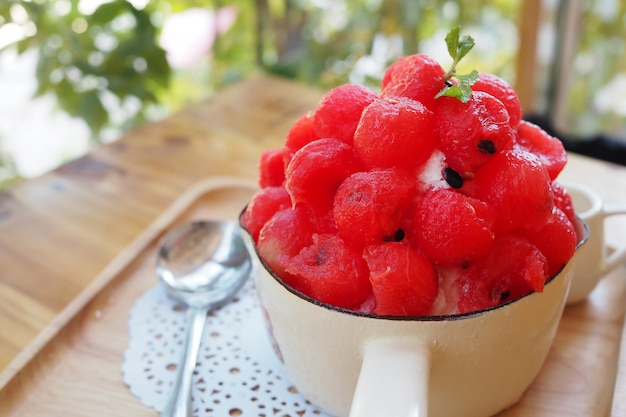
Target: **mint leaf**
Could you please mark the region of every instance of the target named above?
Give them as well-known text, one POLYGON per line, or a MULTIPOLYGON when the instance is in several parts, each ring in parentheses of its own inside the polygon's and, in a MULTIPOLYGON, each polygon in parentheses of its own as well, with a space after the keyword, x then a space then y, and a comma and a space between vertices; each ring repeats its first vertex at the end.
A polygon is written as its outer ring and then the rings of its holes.
POLYGON ((474 47, 475 43, 473 38, 469 36, 465 36, 464 38, 459 41, 458 40, 457 47, 456 60, 459 61, 474 47))
POLYGON ((479 79, 479 74, 477 70, 472 70, 470 73, 462 75, 457 75, 456 78, 462 83, 467 83, 468 85, 472 85, 478 81, 479 79))
POLYGON ((460 86, 465 86, 469 88, 479 80, 479 76, 478 71, 474 70, 473 69, 470 73, 461 75, 457 75, 456 77, 459 81, 460 86))
POLYGON ((447 34, 445 39, 449 55, 453 58, 453 66, 455 66, 475 45, 474 39, 470 36, 466 36, 460 39, 460 27, 458 26, 453 29, 447 34))
POLYGON ((460 32, 460 27, 458 26, 453 29, 447 34, 445 39, 449 55, 456 61, 460 32))
POLYGON ((462 102, 465 103, 469 101, 472 93, 471 86, 478 81, 478 72, 474 70, 467 74, 455 76, 455 78, 459 81, 458 85, 447 86, 440 91, 434 98, 438 98, 442 96, 453 97, 458 99, 462 102))
POLYGON ((474 70, 468 74, 460 75, 456 74, 456 66, 462 58, 466 56, 475 45, 474 39, 470 36, 466 36, 460 39, 460 27, 457 26, 448 33, 445 39, 448 51, 453 60, 451 67, 444 75, 443 80, 446 85, 443 89, 438 92, 435 99, 443 96, 454 97, 465 103, 470 100, 472 91, 471 87, 478 79, 478 72, 474 70), (458 80, 458 85, 453 84, 449 81, 452 77, 458 80))
POLYGON ((447 86, 438 92, 435 98, 438 98, 444 96, 457 98, 462 101, 463 92, 460 86, 456 85, 451 85, 453 86, 447 86))

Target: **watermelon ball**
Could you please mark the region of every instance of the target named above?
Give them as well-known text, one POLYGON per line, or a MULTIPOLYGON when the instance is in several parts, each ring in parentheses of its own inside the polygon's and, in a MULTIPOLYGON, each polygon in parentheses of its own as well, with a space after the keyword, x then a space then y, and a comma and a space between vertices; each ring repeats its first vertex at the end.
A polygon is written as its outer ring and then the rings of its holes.
POLYGON ((289 195, 284 187, 279 186, 277 187, 268 187, 258 190, 253 196, 243 213, 241 219, 242 226, 248 231, 256 242, 260 231, 267 221, 278 211, 291 207, 291 200, 289 195))
POLYGON ((283 148, 278 149, 273 149, 263 152, 260 159, 259 168, 259 184, 262 188, 266 187, 281 186, 285 179, 285 169, 283 157, 283 148))
POLYGON ((460 314, 493 307, 516 299, 532 291, 542 292, 546 278, 547 261, 544 255, 531 243, 523 237, 513 234, 509 234, 496 237, 492 249, 486 257, 482 258, 464 270, 457 282, 457 290, 459 294, 457 307, 460 314))
POLYGON ((285 269, 287 260, 299 253, 301 249, 312 244, 312 236, 316 229, 311 219, 309 211, 304 207, 300 206, 294 208, 290 207, 276 212, 265 224, 259 232, 257 243, 259 255, 274 272, 288 284, 297 289, 300 285, 295 277, 287 273, 285 269))
POLYGON ((567 161, 567 155, 562 142, 558 139, 550 135, 538 126, 532 123, 525 121, 521 121, 517 129, 517 143, 521 148, 530 152, 536 155, 546 167, 549 175, 552 180, 556 178, 562 170, 567 161))
POLYGON ((423 54, 416 54, 402 57, 388 67, 383 76, 381 84, 381 95, 384 97, 405 97, 413 100, 418 101, 430 109, 435 108, 435 97, 438 92, 445 87, 443 78, 445 73, 444 69, 435 60, 428 56, 423 54))
POLYGON ((307 144, 319 138, 315 132, 313 117, 308 112, 295 121, 289 130, 286 136, 283 148, 283 154, 284 166, 288 165, 296 151, 298 150, 307 144))
POLYGON ((312 239, 312 244, 302 249, 298 254, 287 261, 286 271, 295 277, 300 284, 302 292, 322 302, 349 309, 358 309, 372 293, 369 277, 369 272, 360 251, 345 243, 338 235, 328 234, 313 234, 312 239))
POLYGON ((412 171, 415 171, 426 162, 435 149, 435 141, 433 129, 433 113, 419 102, 405 98, 382 98, 375 101, 365 109, 358 126, 354 138, 354 148, 357 155, 366 168, 386 168, 397 167, 412 171))
POLYGON ((492 158, 494 154, 513 148, 515 133, 509 123, 509 115, 503 103, 491 95, 480 91, 472 92, 471 98, 466 104, 453 97, 440 97, 435 112, 435 121, 434 128, 437 146, 445 155, 447 165, 462 177, 471 179, 478 168, 492 158))
POLYGON ((571 196, 567 190, 564 185, 557 181, 552 181, 552 188, 554 199, 554 203, 557 208, 561 210, 565 214, 572 224, 575 224, 575 212, 573 202, 571 196))
POLYGON ((373 89, 357 84, 345 84, 334 88, 324 95, 317 108, 314 115, 314 126, 317 136, 321 138, 332 138, 340 140, 348 144, 352 144, 354 134, 362 113, 364 109, 379 96, 373 89))
POLYGON ((346 179, 339 187, 335 196, 333 206, 333 218, 341 237, 347 241, 362 247, 369 244, 392 240, 402 239, 404 233, 401 229, 408 207, 415 190, 414 182, 406 175, 396 170, 376 170, 365 172, 357 172, 346 179))
POLYGON ((372 285, 375 301, 374 313, 379 315, 408 316, 426 315, 430 312, 438 291, 438 283, 435 269, 429 259, 421 253, 403 242, 387 242, 368 246, 362 253, 370 272, 369 279, 372 285))
POLYGON ((485 73, 479 73, 479 80, 471 86, 473 91, 481 91, 489 94, 501 101, 506 108, 509 115, 509 123, 512 128, 516 128, 521 121, 522 113, 522 108, 518 96, 512 87, 505 81, 493 74, 485 73))
POLYGON ((289 193, 294 204, 305 203, 318 212, 331 210, 335 192, 344 179, 353 173, 359 170, 359 165, 352 147, 337 139, 319 139, 306 145, 295 153, 286 170, 286 188, 289 193))
POLYGON ((495 208, 497 213, 495 230, 496 234, 523 228, 534 230, 539 230, 551 220, 554 203, 551 182, 545 167, 538 158, 528 152, 517 149, 513 149, 496 155, 477 171, 475 178, 472 182, 472 196, 486 202, 495 208))
POLYGON ((410 219, 410 224, 407 228, 407 237, 438 265, 449 266, 467 266, 477 259, 486 255, 490 249, 495 237, 494 229, 496 218, 496 212, 493 207, 477 199, 459 193, 453 190, 444 188, 433 188, 427 191, 415 206, 410 219))
POLYGON ((546 258, 548 267, 547 272, 547 277, 551 277, 557 274, 561 270, 574 254, 577 242, 577 237, 574 226, 563 211, 562 211, 555 206, 552 219, 548 224, 538 231, 523 230, 519 233, 525 237, 539 249, 546 258))

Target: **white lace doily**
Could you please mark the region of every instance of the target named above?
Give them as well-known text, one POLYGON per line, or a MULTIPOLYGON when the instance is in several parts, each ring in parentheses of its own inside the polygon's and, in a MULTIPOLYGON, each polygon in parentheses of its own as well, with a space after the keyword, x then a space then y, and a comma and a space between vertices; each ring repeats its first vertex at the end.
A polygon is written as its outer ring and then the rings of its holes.
MULTIPOLYGON (((250 282, 242 290, 235 301, 209 314, 194 375, 192 396, 194 416, 295 417, 322 417, 327 415, 317 409, 301 396, 282 372, 282 366, 272 350, 254 288, 250 282)), ((186 324, 185 308, 168 297, 163 286, 159 285, 145 292, 136 302, 130 314, 129 327, 130 339, 122 367, 125 382, 142 403, 160 412, 164 407, 175 380, 177 365, 181 356, 186 324)))

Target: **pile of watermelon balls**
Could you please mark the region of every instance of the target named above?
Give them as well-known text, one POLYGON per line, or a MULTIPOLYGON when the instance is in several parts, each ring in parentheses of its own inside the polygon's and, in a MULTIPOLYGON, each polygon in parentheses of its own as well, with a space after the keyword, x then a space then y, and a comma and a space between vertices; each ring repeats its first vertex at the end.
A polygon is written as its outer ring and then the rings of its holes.
POLYGON ((467 102, 448 96, 434 98, 442 88, 444 69, 435 61, 422 53, 400 58, 385 71, 380 93, 361 85, 347 84, 334 88, 323 97, 314 112, 298 119, 289 131, 283 147, 266 151, 260 159, 259 189, 239 219, 255 241, 261 260, 290 287, 319 301, 345 309, 386 316, 441 315, 463 313, 489 308, 515 299, 532 291, 542 292, 545 282, 558 273, 573 255, 577 242, 571 197, 556 179, 568 159, 561 142, 535 125, 521 119, 522 112, 518 98, 511 86, 492 74, 480 73, 467 102))

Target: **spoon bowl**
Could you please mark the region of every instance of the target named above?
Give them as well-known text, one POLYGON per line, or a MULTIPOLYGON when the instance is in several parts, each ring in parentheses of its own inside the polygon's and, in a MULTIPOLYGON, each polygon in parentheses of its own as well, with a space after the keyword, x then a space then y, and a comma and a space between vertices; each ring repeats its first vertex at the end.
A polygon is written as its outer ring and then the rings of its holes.
POLYGON ((191 379, 197 356, 207 315, 210 310, 220 307, 230 301, 246 282, 252 270, 252 262, 238 225, 230 221, 194 221, 179 225, 166 234, 161 242, 157 257, 156 274, 165 286, 170 297, 186 305, 189 315, 183 354, 176 382, 169 400, 161 415, 163 417, 186 417, 191 415, 191 379))
POLYGON ((214 309, 227 302, 245 283, 246 279, 240 279, 241 275, 249 275, 251 268, 251 259, 237 224, 229 221, 195 221, 182 224, 171 230, 162 240, 157 257, 156 273, 165 285, 170 297, 189 306, 202 306, 211 305, 214 309))

